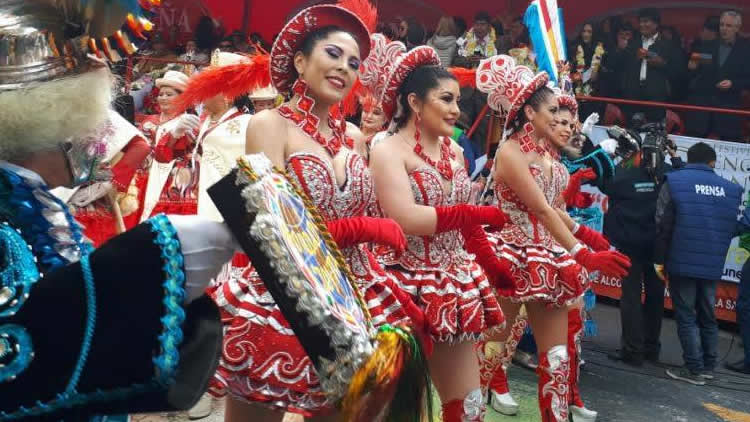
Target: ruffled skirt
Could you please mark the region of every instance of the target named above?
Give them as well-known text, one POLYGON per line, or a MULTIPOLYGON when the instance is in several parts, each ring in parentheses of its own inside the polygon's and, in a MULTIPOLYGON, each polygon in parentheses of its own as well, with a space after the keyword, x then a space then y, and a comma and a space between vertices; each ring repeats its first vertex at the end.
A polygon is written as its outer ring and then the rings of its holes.
POLYGON ((409 293, 413 300, 423 311, 433 341, 454 343, 466 341, 479 341, 489 332, 501 329, 505 321, 503 313, 487 278, 482 269, 474 261, 466 260, 460 264, 453 264, 442 270, 410 270, 398 265, 385 268, 397 281, 400 288, 409 293))
MULTIPOLYGON (((208 392, 217 397, 228 395, 242 401, 261 404, 282 411, 294 412, 309 417, 332 413, 334 404, 328 399, 321 386, 313 364, 270 294, 250 264, 242 267, 235 258, 233 267, 223 272, 209 292, 220 308, 224 327, 224 338, 221 361, 208 392)), ((368 280, 359 280, 358 284, 366 302, 375 325, 408 323, 408 319, 392 290, 394 281, 381 272, 368 280)))
POLYGON ((498 258, 509 261, 516 288, 510 300, 520 303, 534 301, 546 302, 551 306, 567 306, 582 296, 589 286, 588 273, 568 252, 557 253, 542 247, 528 246, 517 246, 508 243, 504 243, 497 233, 488 233, 488 239, 493 246, 498 258))

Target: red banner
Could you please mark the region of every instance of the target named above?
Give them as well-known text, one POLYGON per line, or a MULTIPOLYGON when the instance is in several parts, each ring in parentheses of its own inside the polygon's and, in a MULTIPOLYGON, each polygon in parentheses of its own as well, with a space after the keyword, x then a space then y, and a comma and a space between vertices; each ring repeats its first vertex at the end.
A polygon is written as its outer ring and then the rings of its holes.
MULTIPOLYGON (((720 281, 717 288, 715 309, 717 319, 730 322, 736 322, 736 314, 735 310, 739 284, 720 281)), ((593 286, 594 292, 598 295, 620 300, 621 294, 621 280, 607 277, 601 277, 595 280, 593 286)), ((668 289, 665 289, 665 308, 672 310, 672 303, 668 289)))

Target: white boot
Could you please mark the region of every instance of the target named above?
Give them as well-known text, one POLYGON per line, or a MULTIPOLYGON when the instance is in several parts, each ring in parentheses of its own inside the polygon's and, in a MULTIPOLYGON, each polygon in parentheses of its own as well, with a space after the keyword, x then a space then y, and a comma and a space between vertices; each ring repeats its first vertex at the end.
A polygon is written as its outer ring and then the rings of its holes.
POLYGON ((569 405, 569 411, 573 422, 595 422, 598 414, 596 411, 590 410, 584 407, 580 407, 573 405, 569 405))
POLYGON ((188 412, 188 416, 190 420, 196 420, 205 418, 211 415, 212 407, 212 397, 206 393, 201 398, 188 412))
POLYGON ((500 394, 494 391, 491 391, 491 398, 490 403, 492 408, 501 414, 508 416, 512 416, 517 414, 519 410, 519 405, 513 398, 510 393, 500 394))

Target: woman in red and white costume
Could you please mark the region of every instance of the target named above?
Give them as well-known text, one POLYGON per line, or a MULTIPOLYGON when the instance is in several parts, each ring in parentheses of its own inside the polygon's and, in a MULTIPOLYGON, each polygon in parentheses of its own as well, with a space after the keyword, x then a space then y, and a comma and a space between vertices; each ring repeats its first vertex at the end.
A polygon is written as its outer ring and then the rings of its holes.
POLYGON ((429 361, 430 372, 443 404, 443 422, 483 421, 485 406, 480 390, 479 369, 472 344, 487 334, 502 327, 505 319, 492 289, 493 284, 499 288, 509 288, 508 279, 501 274, 493 274, 491 281, 464 250, 461 231, 479 224, 502 226, 507 218, 497 207, 468 205, 472 188, 463 161, 462 150, 449 139, 460 112, 458 107, 459 85, 455 77, 441 66, 436 52, 431 47, 418 47, 396 59, 384 91, 382 103, 387 115, 393 116, 391 135, 373 147, 370 160, 379 203, 386 216, 396 220, 408 236, 408 249, 401 257, 383 256, 388 269, 424 312, 426 329, 435 343, 434 353, 429 361))
MULTIPOLYGON (((581 358, 581 343, 584 331, 583 310, 584 306, 583 299, 580 298, 568 307, 568 330, 567 347, 570 358, 569 389, 569 411, 573 422, 595 422, 598 412, 586 408, 581 397, 579 386, 581 358)), ((578 104, 575 97, 556 91, 559 108, 558 113, 555 146, 562 150, 576 149, 571 143, 572 138, 580 125, 578 115, 578 104)), ((566 207, 557 210, 574 235, 594 251, 608 251, 611 246, 608 240, 600 233, 588 227, 575 223, 566 212, 566 207)), ((585 198, 579 198, 581 185, 584 181, 596 178, 596 173, 588 167, 572 174, 568 185, 562 195, 566 206, 570 206, 577 203, 585 202, 585 198)))
POLYGON ((141 222, 159 213, 184 215, 193 215, 197 214, 198 194, 198 167, 200 163, 200 155, 194 155, 197 135, 200 124, 200 118, 194 114, 183 113, 174 118, 172 111, 172 100, 186 88, 188 78, 184 73, 176 71, 167 71, 162 79, 157 79, 156 86, 160 89, 158 99, 161 113, 156 121, 158 125, 143 124, 144 130, 148 126, 154 133, 154 149, 140 215, 141 222))
POLYGON ((171 112, 173 99, 185 90, 188 78, 184 73, 176 71, 167 71, 164 76, 155 82, 159 90, 158 98, 161 114, 148 116, 139 124, 139 128, 146 137, 149 143, 151 151, 147 158, 142 161, 130 183, 125 194, 119 202, 125 225, 128 230, 150 216, 143 216, 145 198, 149 180, 149 175, 154 164, 154 156, 153 149, 159 144, 159 140, 172 133, 181 135, 180 143, 188 143, 190 136, 195 136, 197 129, 197 117, 185 113, 173 116, 171 112), (181 129, 178 133, 177 126, 187 127, 188 124, 196 129, 192 130, 181 129))
MULTIPOLYGON (((268 76, 279 92, 291 92, 292 98, 277 109, 263 111, 251 117, 246 134, 246 153, 265 153, 275 166, 286 169, 316 205, 345 256, 373 316, 375 325, 404 323, 420 313, 406 313, 401 304, 401 297, 364 243, 383 243, 402 251, 406 240, 397 224, 389 220, 363 217, 374 196, 374 187, 365 158, 361 154, 363 142, 355 143, 345 131, 346 126, 334 106, 342 100, 354 84, 362 57, 366 57, 370 49, 370 33, 361 19, 341 6, 325 4, 306 8, 291 19, 282 30, 268 57, 257 56, 247 65, 234 67, 231 78, 239 85, 254 87, 267 85, 268 76)), ((252 269, 220 281, 210 294, 221 308, 224 331, 223 355, 209 392, 217 396, 228 396, 225 421, 281 421, 285 411, 301 414, 314 420, 326 420, 333 417, 336 410, 321 387, 315 368, 262 281, 252 269)), ((211 79, 210 70, 196 77, 211 79)), ((236 86, 226 86, 222 89, 237 90, 236 86)))
MULTIPOLYGON (((510 270, 515 286, 512 292, 501 292, 503 309, 514 321, 522 304, 525 305, 539 350, 539 404, 543 422, 562 422, 568 420, 570 358, 567 346, 568 306, 582 296, 588 283, 587 271, 599 271, 612 276, 624 275, 630 265, 628 258, 615 251, 592 252, 574 236, 557 210, 563 208, 562 193, 568 184, 568 172, 558 159, 561 146, 556 136, 558 100, 553 91, 546 86, 549 78, 546 73, 535 74, 528 68, 516 65, 514 58, 502 55, 483 60, 477 70, 476 80, 478 89, 488 94, 488 103, 494 110, 507 112, 505 128, 507 137, 497 150, 493 172, 494 190, 498 205, 511 219, 501 231, 490 236, 494 245, 482 240, 478 230, 466 240, 471 249, 486 266, 497 265, 510 270)), ((497 360, 483 366, 484 382, 491 382, 497 360)), ((509 336, 507 331, 496 337, 502 342, 509 336)))

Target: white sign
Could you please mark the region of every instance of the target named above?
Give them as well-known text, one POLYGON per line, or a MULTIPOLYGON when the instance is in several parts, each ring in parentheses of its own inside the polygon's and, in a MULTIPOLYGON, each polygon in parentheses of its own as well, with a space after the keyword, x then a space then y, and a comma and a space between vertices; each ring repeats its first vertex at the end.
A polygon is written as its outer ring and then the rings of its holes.
MULTIPOLYGON (((670 139, 674 141, 684 162, 687 162, 687 150, 694 144, 698 142, 704 142, 710 145, 717 152, 716 173, 725 178, 740 185, 744 188, 742 209, 749 205, 747 201, 747 196, 750 189, 750 144, 737 143, 690 137, 670 135, 670 139)), ((750 255, 745 249, 739 248, 738 243, 738 238, 734 238, 729 249, 722 278, 723 280, 738 283, 743 265, 750 255)), ((608 138, 605 127, 595 126, 591 135, 592 142, 597 143, 608 138)), ((602 195, 597 189, 587 185, 585 190, 602 195)), ((601 202, 596 202, 601 206, 601 202)))

